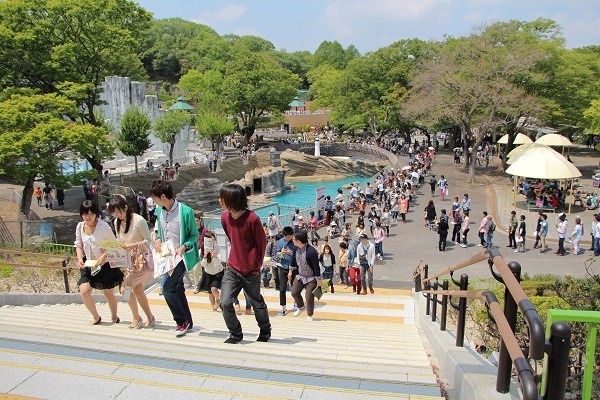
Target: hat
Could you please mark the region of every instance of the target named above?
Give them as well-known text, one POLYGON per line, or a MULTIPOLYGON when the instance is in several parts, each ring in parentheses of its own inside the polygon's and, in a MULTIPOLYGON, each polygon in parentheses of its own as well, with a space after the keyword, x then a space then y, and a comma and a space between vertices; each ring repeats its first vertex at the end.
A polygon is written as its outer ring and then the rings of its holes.
POLYGON ((332 222, 328 225, 336 227, 338 225, 334 222, 332 222))
POLYGON ((359 235, 358 238, 359 239, 368 239, 368 235, 364 233, 363 233, 359 235))
POLYGON ((300 220, 303 220, 303 216, 298 216, 299 221, 300 220))
POLYGON ((575 216, 575 219, 580 219, 581 221, 581 217, 579 214, 575 216))
POLYGON ((274 213, 275 212, 271 211, 270 210, 269 215, 274 215, 274 213))

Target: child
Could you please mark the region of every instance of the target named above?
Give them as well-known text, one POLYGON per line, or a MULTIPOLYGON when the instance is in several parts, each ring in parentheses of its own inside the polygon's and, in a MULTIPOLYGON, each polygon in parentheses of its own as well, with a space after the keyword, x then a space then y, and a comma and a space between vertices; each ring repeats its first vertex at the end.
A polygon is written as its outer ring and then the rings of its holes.
POLYGON ((516 241, 518 245, 517 249, 513 251, 516 253, 519 252, 525 252, 525 240, 526 232, 525 215, 521 215, 519 220, 520 222, 517 231, 516 241))

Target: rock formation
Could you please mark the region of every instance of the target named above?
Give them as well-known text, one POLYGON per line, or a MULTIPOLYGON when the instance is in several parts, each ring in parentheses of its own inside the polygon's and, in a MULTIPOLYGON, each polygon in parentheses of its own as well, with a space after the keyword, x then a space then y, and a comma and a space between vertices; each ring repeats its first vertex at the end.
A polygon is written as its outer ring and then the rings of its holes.
POLYGON ((177 199, 188 205, 198 211, 212 211, 220 208, 219 202, 218 202, 220 190, 223 184, 219 179, 213 178, 206 179, 195 179, 185 187, 182 191, 177 194, 177 199))
POLYGON ((330 157, 324 156, 316 157, 306 154, 289 150, 285 150, 280 155, 282 167, 286 168, 288 177, 331 177, 340 176, 347 177, 352 176, 369 177, 375 175, 385 164, 376 163, 362 160, 354 161, 349 158, 343 157, 330 157))

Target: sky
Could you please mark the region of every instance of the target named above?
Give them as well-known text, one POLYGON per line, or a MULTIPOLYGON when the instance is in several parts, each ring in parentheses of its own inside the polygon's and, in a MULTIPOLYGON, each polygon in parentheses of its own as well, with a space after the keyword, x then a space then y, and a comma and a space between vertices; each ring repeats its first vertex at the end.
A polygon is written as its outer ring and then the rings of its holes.
POLYGON ((443 40, 445 35, 458 37, 467 35, 482 23, 514 19, 519 20, 534 20, 540 17, 551 19, 559 23, 566 41, 566 47, 571 48, 600 44, 600 1, 596 0, 361 0, 305 0, 301 1, 267 0, 137 0, 138 4, 154 14, 157 19, 179 17, 209 26, 220 34, 252 35, 261 37, 271 42, 279 50, 284 49, 289 52, 307 50, 313 53, 323 41, 337 41, 345 48, 352 44, 363 54, 389 45, 398 40, 411 38, 443 40))

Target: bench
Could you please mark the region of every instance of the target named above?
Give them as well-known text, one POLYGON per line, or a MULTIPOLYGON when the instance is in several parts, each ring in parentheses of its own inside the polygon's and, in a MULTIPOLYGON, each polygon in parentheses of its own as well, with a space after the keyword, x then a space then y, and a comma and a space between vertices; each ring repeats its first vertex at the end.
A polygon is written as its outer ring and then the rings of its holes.
POLYGON ((555 208, 551 207, 552 206, 537 207, 532 203, 527 203, 527 210, 530 211, 538 211, 540 210, 546 212, 550 212, 554 213, 556 212, 555 208))

